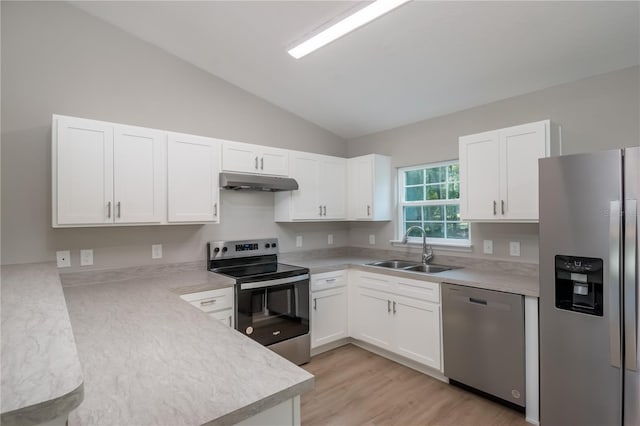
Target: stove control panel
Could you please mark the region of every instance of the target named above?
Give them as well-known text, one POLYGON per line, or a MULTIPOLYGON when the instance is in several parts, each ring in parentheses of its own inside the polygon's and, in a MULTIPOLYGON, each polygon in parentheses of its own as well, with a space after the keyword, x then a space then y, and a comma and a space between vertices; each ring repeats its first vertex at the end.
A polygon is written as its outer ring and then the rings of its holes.
POLYGON ((209 259, 231 258, 255 256, 273 255, 278 253, 278 242, 277 238, 271 238, 269 239, 246 240, 228 241, 212 241, 208 243, 209 259))

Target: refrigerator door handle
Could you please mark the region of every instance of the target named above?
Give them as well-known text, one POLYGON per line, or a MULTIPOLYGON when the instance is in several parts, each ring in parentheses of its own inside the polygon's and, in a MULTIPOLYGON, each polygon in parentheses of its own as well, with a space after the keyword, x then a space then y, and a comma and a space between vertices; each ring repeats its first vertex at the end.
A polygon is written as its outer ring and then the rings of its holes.
POLYGON ((609 267, 609 278, 608 282, 609 290, 610 354, 610 361, 612 366, 619 368, 621 367, 621 335, 620 324, 621 320, 620 285, 620 262, 621 228, 621 201, 611 201, 609 215, 610 224, 609 235, 610 244, 609 267))
POLYGON ((637 316, 638 293, 637 282, 637 244, 638 240, 637 200, 625 200, 625 230, 624 265, 625 269, 624 274, 624 297, 625 309, 624 313, 625 329, 625 368, 633 371, 637 371, 638 365, 638 354, 637 347, 638 343, 637 316))

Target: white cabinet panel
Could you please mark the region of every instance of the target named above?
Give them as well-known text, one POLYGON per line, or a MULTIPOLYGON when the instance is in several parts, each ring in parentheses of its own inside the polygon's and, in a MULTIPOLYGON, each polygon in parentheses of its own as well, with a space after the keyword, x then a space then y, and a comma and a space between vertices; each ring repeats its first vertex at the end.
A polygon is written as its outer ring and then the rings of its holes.
POLYGON ((441 336, 441 319, 439 290, 440 284, 366 272, 359 272, 351 275, 354 281, 354 289, 353 293, 354 305, 350 310, 351 320, 353 324, 352 337, 388 350, 394 353, 441 371, 442 367, 441 358, 442 341, 441 336))
POLYGON ((168 139, 168 222, 219 222, 220 213, 219 198, 219 142, 214 139, 170 133, 168 139))
POLYGON ((559 155, 561 151, 561 142, 559 137, 552 137, 552 122, 546 120, 478 134, 461 137, 459 141, 460 171, 460 194, 461 216, 463 220, 478 221, 534 222, 538 220, 538 159, 552 155, 559 155))
POLYGON ((502 177, 500 184, 501 203, 500 208, 502 217, 506 219, 525 219, 538 218, 538 159, 546 157, 546 129, 545 122, 539 122, 505 129, 500 134, 501 155, 500 164, 500 173, 502 177))
POLYGON ((409 298, 395 296, 393 309, 395 324, 394 330, 395 344, 395 351, 401 355, 439 370, 441 366, 440 308, 437 304, 413 300, 409 298))
POLYGON ((81 224, 100 224, 113 222, 113 127, 103 123, 80 119, 68 118, 58 118, 54 117, 54 124, 57 128, 52 147, 53 165, 53 226, 81 224))
POLYGON ((346 219, 347 215, 346 198, 346 187, 345 183, 347 179, 346 172, 346 160, 341 158, 333 157, 335 158, 325 158, 321 163, 321 172, 319 177, 320 195, 322 202, 324 219, 346 219))
POLYGON ((348 336, 347 317, 347 291, 346 286, 332 289, 314 292, 312 294, 311 339, 311 347, 314 348, 348 336))
POLYGON ((349 196, 348 211, 349 220, 391 220, 391 199, 392 195, 391 182, 391 170, 390 157, 374 154, 348 159, 348 192, 349 196))
POLYGON ((276 205, 275 212, 275 220, 280 222, 303 221, 345 220, 347 216, 346 199, 346 160, 342 158, 302 152, 290 152, 290 176, 298 181, 299 189, 295 191, 279 192, 275 194, 276 205))
POLYGON ((115 131, 114 148, 114 217, 116 223, 159 223, 162 219, 163 195, 164 188, 162 184, 163 172, 163 134, 150 130, 131 127, 118 126, 115 131))
POLYGON ((356 316, 355 338, 372 344, 385 349, 392 349, 392 341, 391 302, 391 298, 388 294, 363 288, 358 288, 356 292, 356 307, 357 311, 356 316))
POLYGON ((481 134, 468 136, 460 138, 460 171, 461 213, 462 218, 487 219, 497 218, 499 194, 499 138, 497 132, 487 132, 481 134))
POLYGON ((207 313, 213 318, 232 328, 234 327, 234 302, 233 287, 218 289, 186 294, 179 296, 184 300, 199 309, 207 313))
POLYGON ((226 171, 246 173, 276 175, 287 176, 289 173, 289 166, 288 162, 289 154, 287 150, 237 142, 227 141, 222 142, 222 169, 226 171))

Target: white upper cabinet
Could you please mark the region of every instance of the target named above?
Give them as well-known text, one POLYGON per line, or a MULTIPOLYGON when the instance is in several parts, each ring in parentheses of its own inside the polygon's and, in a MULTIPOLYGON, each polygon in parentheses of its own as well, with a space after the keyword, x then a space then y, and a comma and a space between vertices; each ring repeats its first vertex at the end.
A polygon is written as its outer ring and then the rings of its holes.
POLYGON ((149 129, 139 128, 70 117, 54 116, 52 131, 52 221, 54 227, 67 226, 86 226, 110 224, 160 223, 163 219, 163 150, 164 138, 162 134, 149 129))
POLYGON ((278 192, 276 197, 275 220, 283 222, 298 221, 346 220, 347 216, 346 201, 346 160, 341 158, 302 152, 290 152, 290 176, 298 181, 299 189, 294 191, 278 192))
POLYGON ((287 150, 256 145, 229 141, 222 142, 222 167, 223 171, 286 176, 289 176, 289 155, 287 150))
POLYGON ((349 220, 365 220, 376 221, 391 220, 391 170, 390 157, 374 154, 348 159, 348 191, 349 195, 348 216, 349 220))
POLYGON ((164 190, 163 181, 164 169, 163 162, 164 134, 151 130, 125 126, 116 126, 115 130, 113 156, 114 172, 113 176, 114 188, 114 218, 116 223, 160 223, 162 219, 162 210, 164 202, 164 190))
POLYGON ((560 140, 557 136, 557 128, 548 120, 493 131, 461 137, 459 141, 460 176, 460 198, 461 216, 463 220, 480 221, 538 222, 538 159, 549 156, 560 154, 560 140))
POLYGON ((214 222, 219 223, 220 217, 219 192, 220 145, 217 140, 198 136, 170 133, 168 137, 168 167, 167 171, 168 199, 168 222, 172 223, 181 222, 199 223, 204 222, 214 222))

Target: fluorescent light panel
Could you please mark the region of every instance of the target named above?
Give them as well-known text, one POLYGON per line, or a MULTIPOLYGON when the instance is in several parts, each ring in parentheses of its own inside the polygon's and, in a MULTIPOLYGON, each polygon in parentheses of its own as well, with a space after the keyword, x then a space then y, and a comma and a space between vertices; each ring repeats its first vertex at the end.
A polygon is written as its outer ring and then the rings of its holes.
POLYGON ((411 0, 378 0, 363 8, 291 49, 287 52, 295 58, 298 59, 324 46, 389 12, 394 9, 411 0))

